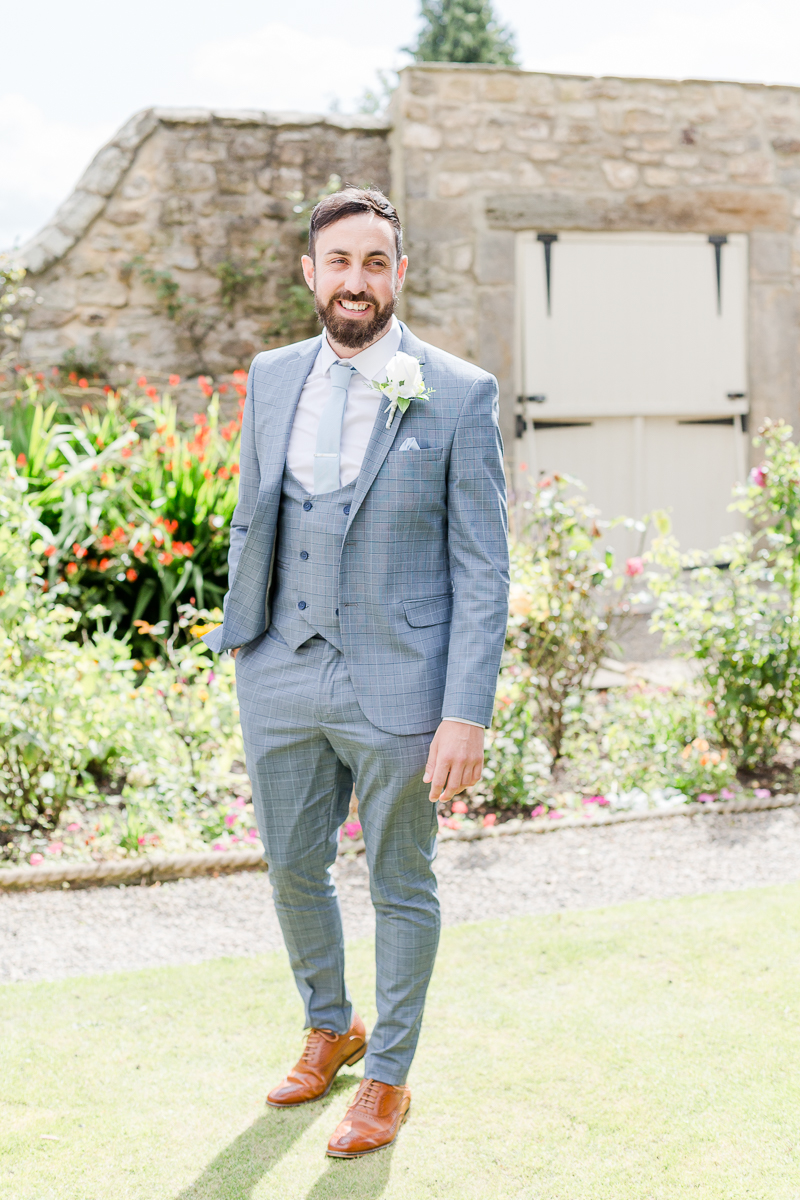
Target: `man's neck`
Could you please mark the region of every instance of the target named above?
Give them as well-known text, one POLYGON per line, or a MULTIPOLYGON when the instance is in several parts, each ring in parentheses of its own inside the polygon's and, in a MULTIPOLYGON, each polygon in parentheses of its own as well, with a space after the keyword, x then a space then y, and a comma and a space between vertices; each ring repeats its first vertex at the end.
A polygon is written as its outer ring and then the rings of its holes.
POLYGON ((379 334, 369 342, 358 347, 346 347, 335 341, 326 328, 326 337, 331 348, 339 359, 349 359, 354 357, 376 344, 385 337, 392 328, 393 323, 391 319, 389 321, 379 334))

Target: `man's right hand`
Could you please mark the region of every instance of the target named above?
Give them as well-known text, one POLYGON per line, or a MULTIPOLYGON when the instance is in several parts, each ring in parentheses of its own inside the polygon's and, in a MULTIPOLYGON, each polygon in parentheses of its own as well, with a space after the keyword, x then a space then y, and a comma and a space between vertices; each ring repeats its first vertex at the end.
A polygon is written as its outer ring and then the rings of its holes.
POLYGON ((230 652, 231 656, 234 660, 239 651, 240 647, 234 647, 230 652))

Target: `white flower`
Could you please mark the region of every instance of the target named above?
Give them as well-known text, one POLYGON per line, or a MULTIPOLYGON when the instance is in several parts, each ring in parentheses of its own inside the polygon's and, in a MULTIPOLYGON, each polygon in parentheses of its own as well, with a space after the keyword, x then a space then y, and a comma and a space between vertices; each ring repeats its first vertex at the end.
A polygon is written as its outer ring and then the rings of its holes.
POLYGON ((397 409, 404 413, 412 400, 428 401, 430 397, 426 387, 419 361, 410 355, 398 351, 390 360, 386 367, 387 380, 380 383, 373 381, 371 386, 385 394, 390 403, 386 411, 389 415, 386 425, 387 429, 391 427, 397 409))
POLYGON ((387 378, 383 388, 390 400, 401 398, 411 400, 425 391, 425 387, 420 364, 417 359, 410 355, 398 351, 386 366, 387 378))

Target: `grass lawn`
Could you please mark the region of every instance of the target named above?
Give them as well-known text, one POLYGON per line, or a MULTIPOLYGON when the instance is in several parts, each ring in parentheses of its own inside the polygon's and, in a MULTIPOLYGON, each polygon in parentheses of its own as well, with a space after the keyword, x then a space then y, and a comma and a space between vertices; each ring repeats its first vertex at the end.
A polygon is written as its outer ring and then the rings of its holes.
MULTIPOLYGON (((395 1148, 355 1162, 324 1159, 325 1142, 355 1089, 357 1072, 344 1072, 327 1100, 285 1112, 264 1109, 264 1095, 298 1053, 302 1012, 282 954, 33 985, 14 984, 0 988, 0 1195, 5 1200, 298 1200, 494 1200, 672 1200, 676 1197, 799 1200, 800 1185, 800 885, 527 919, 491 921, 446 930, 443 939, 412 1079, 412 1113, 395 1148)), ((349 948, 350 987, 365 1019, 373 1019, 371 946, 356 942, 349 948)))

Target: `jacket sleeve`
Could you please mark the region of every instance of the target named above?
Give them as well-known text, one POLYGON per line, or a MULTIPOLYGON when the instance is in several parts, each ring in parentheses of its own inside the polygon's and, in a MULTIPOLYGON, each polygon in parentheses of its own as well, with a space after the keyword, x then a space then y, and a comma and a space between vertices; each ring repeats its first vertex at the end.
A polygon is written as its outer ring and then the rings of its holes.
POLYGON ((461 409, 452 446, 448 471, 448 540, 451 576, 454 588, 453 609, 443 714, 490 726, 508 615, 509 566, 506 489, 499 424, 498 384, 492 375, 482 375, 471 387, 461 409))

